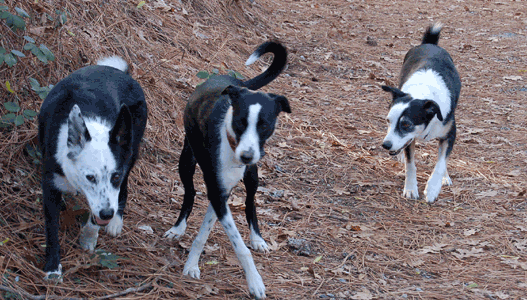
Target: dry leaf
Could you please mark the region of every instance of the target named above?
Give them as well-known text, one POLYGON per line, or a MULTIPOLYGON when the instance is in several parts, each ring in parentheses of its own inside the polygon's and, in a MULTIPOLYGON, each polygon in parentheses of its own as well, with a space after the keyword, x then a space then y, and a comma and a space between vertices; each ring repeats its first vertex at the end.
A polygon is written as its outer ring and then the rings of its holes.
POLYGON ((481 192, 475 195, 475 196, 480 197, 493 197, 497 195, 498 193, 498 191, 494 190, 488 190, 490 191, 481 192))
POLYGON ((461 259, 471 257, 477 257, 481 256, 484 251, 482 248, 476 248, 474 247, 470 250, 461 249, 457 249, 451 254, 453 255, 459 259, 461 259))
POLYGON ((152 226, 145 225, 141 225, 137 227, 139 228, 138 229, 142 230, 149 234, 153 234, 154 232, 152 228, 150 227, 152 226))
POLYGON ((515 81, 522 80, 522 76, 517 76, 517 75, 515 76, 506 76, 502 78, 505 80, 510 80, 515 81))
POLYGON ((464 234, 465 236, 469 236, 473 235, 477 233, 476 229, 472 229, 468 230, 464 230, 464 234))
POLYGON ((435 253, 439 253, 442 249, 448 245, 449 244, 437 244, 433 246, 427 246, 422 249, 415 252, 413 253, 416 254, 420 254, 435 253))
POLYGON ((358 292, 354 295, 350 297, 350 299, 359 300, 368 300, 373 299, 373 297, 371 293, 367 290, 365 289, 364 288, 362 292, 358 292))

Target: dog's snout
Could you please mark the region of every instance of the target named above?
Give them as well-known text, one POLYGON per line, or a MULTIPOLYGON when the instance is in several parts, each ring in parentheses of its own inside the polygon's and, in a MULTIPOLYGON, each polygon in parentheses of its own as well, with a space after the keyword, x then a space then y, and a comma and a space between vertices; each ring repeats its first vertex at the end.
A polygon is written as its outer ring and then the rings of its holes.
POLYGON ((388 141, 384 141, 382 145, 383 148, 387 150, 390 150, 391 149, 393 145, 392 142, 388 141))
POLYGON ((247 164, 248 164, 253 160, 254 156, 254 151, 252 150, 248 151, 243 151, 240 155, 240 159, 242 163, 247 164))
POLYGON ((106 209, 102 209, 99 213, 99 216, 101 220, 109 220, 113 218, 114 214, 114 209, 110 208, 106 209))

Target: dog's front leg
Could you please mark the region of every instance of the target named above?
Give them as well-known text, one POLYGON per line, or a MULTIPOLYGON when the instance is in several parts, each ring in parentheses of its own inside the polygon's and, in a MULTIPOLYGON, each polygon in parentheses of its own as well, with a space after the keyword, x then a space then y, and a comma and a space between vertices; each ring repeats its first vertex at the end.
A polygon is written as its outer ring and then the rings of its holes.
POLYGON ((250 234, 251 246, 254 250, 257 250, 264 253, 269 251, 268 246, 265 241, 262 237, 259 230, 255 204, 255 196, 258 186, 258 170, 256 164, 254 165, 248 166, 245 172, 243 181, 246 188, 246 206, 245 210, 247 222, 250 230, 250 234))
MULTIPOLYGON (((43 201, 45 221, 46 243, 46 250, 44 272, 46 272, 45 280, 54 280, 62 282, 62 267, 60 263, 60 248, 59 237, 60 217, 62 194, 59 190, 54 187, 52 183, 47 180, 43 180, 42 187, 43 185, 43 201)), ((43 178, 54 178, 48 174, 43 174, 43 178)))
POLYGON ((93 253, 97 243, 99 228, 100 230, 100 226, 93 223, 93 217, 90 212, 90 216, 85 225, 81 229, 79 239, 79 243, 82 248, 87 251, 93 253))
POLYGON ((204 246, 213 227, 217 219, 217 217, 211 204, 209 204, 208 208, 201 227, 199 232, 192 244, 191 249, 183 270, 183 275, 187 275, 193 278, 200 279, 200 272, 198 264, 200 256, 203 250, 204 246))
POLYGON ((449 185, 453 184, 452 183, 448 175, 447 168, 447 156, 451 150, 448 139, 441 139, 439 142, 438 160, 435 167, 433 172, 429 178, 425 190, 426 199, 428 203, 434 202, 437 198, 440 192, 443 182, 449 185))
POLYGON ((418 199, 419 197, 417 182, 415 160, 414 162, 415 146, 415 140, 411 144, 404 149, 405 161, 405 184, 403 192, 403 196, 410 199, 418 199))
POLYGON ((118 201, 118 209, 115 215, 105 227, 105 231, 110 235, 115 237, 121 234, 123 226, 123 215, 126 204, 128 194, 127 190, 128 180, 130 170, 128 170, 121 184, 120 189, 118 201))
POLYGON ((262 279, 257 270, 251 254, 244 242, 235 224, 230 210, 225 199, 225 201, 220 203, 214 203, 219 205, 215 208, 216 213, 222 215, 218 217, 231 242, 238 259, 245 273, 247 282, 248 283, 249 293, 257 299, 262 299, 266 297, 265 292, 265 287, 262 279))

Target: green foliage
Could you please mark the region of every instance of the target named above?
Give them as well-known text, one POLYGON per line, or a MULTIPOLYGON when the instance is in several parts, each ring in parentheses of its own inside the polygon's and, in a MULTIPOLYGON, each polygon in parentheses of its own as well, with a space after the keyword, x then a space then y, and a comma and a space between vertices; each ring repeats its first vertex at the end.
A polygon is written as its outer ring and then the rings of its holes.
MULTIPOLYGON (((24 31, 26 27, 26 24, 23 18, 30 18, 30 15, 25 11, 19 7, 15 7, 15 11, 19 16, 13 14, 8 11, 8 7, 0 4, 0 19, 4 19, 7 25, 14 31, 20 30, 24 31)), ((29 51, 38 58, 41 62, 46 63, 49 61, 55 61, 55 56, 49 49, 49 48, 42 44, 37 47, 35 39, 34 38, 27 36, 22 37, 28 42, 22 49, 29 51)), ((27 56, 24 53, 15 49, 8 51, 4 48, 0 46, 0 67, 5 62, 10 67, 14 66, 17 62, 17 58, 23 58, 27 56)), ((64 12, 57 10, 57 23, 63 25, 67 20, 67 12, 64 12)))
MULTIPOLYGON (((29 156, 33 159, 33 163, 38 165, 39 164, 41 163, 42 155, 42 154, 39 150, 39 149, 34 147, 29 144, 26 145, 26 150, 29 156)), ((37 198, 37 202, 41 199, 37 198)))
POLYGON ((111 253, 101 249, 97 249, 93 255, 91 257, 92 259, 97 257, 98 260, 98 264, 103 267, 105 267, 109 269, 114 269, 118 267, 119 266, 117 262, 118 259, 123 259, 123 258, 111 253))
MULTIPOLYGON (((199 71, 196 75, 198 78, 207 80, 208 79, 219 74, 219 70, 215 68, 216 69, 212 69, 211 73, 208 72, 203 70, 204 71, 199 71)), ((227 69, 227 74, 230 76, 240 80, 244 79, 244 75, 243 77, 239 72, 232 70, 227 69)), ((198 86, 200 85, 204 82, 202 82, 197 85, 198 86)))
POLYGON ((53 85, 49 85, 46 87, 41 87, 39 83, 36 79, 30 77, 29 80, 32 90, 34 90, 39 96, 42 100, 44 100, 53 87, 53 85))
MULTIPOLYGON (((28 109, 22 110, 20 106, 17 102, 4 102, 3 104, 4 108, 8 113, 0 117, 0 128, 7 128, 13 126, 19 126, 25 123, 26 120, 31 121, 39 114, 36 111, 28 109)), ((51 84, 47 87, 41 87, 37 80, 33 78, 29 78, 30 84, 33 90, 43 99, 45 98, 53 86, 51 84)), ((11 89, 9 82, 6 82, 6 87, 10 92, 14 93, 11 89)), ((15 94, 15 99, 19 100, 18 99, 15 94)))

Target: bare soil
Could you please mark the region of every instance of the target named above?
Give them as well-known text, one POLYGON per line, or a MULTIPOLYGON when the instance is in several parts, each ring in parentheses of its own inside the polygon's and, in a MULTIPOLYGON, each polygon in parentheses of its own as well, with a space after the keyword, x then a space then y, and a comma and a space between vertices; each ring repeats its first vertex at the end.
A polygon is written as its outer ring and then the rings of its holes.
MULTIPOLYGON (((243 62, 260 43, 273 38, 282 42, 289 50, 289 65, 282 75, 262 90, 284 95, 290 100, 293 114, 282 114, 273 139, 266 145, 267 155, 260 163, 261 188, 257 195, 258 212, 263 236, 273 250, 268 254, 252 253, 266 285, 268 299, 527 299, 527 202, 526 197, 527 19, 524 1, 383 1, 377 0, 281 1, 153 0, 138 9, 135 1, 5 1, 8 8, 21 7, 32 15, 25 32, 12 33, 0 20, 0 45, 8 49, 22 49, 25 34, 48 46, 58 59, 46 65, 38 61, 28 51, 15 67, 0 66, 0 80, 10 82, 16 96, 1 86, 0 97, 11 102, 18 96, 23 108, 38 110, 42 101, 29 87, 28 77, 36 78, 41 84, 54 84, 77 68, 94 63, 99 57, 118 54, 130 62, 133 75, 144 89, 151 112, 140 159, 131 176, 123 234, 116 239, 101 233, 97 248, 119 256, 116 266, 101 265, 100 258, 84 252, 78 247, 79 224, 76 218, 88 208, 81 197, 66 197, 67 209, 63 212, 61 237, 64 283, 55 284, 42 281, 45 238, 41 205, 40 168, 27 153, 26 145, 36 145, 36 121, 0 133, 0 242, 1 297, 17 299, 6 287, 25 294, 29 299, 99 298, 118 293, 125 299, 245 299, 249 297, 244 273, 220 224, 215 226, 200 262, 201 280, 181 276, 183 266, 208 204, 200 174, 197 178, 198 198, 185 235, 180 241, 164 240, 161 235, 175 223, 182 199, 182 188, 176 168, 183 140, 182 110, 189 95, 200 81, 197 71, 217 69, 222 73, 231 68, 251 78, 267 67, 271 57, 246 68, 243 62), (458 136, 448 167, 454 185, 443 188, 438 200, 433 204, 402 198, 404 178, 403 164, 390 157, 380 146, 386 130, 389 95, 380 89, 381 84, 395 85, 405 52, 419 43, 426 27, 437 20, 445 24, 439 44, 451 53, 464 84, 456 113, 458 136), (69 11, 68 20, 62 27, 46 17, 56 18, 56 10, 69 11)), ((436 142, 418 145, 416 154, 420 195, 436 162, 436 142)), ((233 192, 231 207, 243 238, 250 239, 243 210, 244 187, 240 184, 233 192)))

